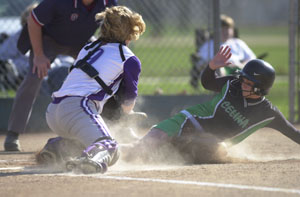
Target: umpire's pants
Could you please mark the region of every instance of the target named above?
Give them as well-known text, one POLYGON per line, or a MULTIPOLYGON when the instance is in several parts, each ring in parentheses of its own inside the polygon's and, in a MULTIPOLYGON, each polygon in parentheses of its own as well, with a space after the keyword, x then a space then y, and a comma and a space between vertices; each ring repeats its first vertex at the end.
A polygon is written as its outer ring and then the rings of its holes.
MULTIPOLYGON (((32 107, 35 101, 41 86, 43 78, 38 78, 37 72, 32 73, 33 63, 33 51, 30 51, 29 65, 29 70, 26 76, 19 87, 17 91, 16 96, 14 100, 12 110, 9 118, 8 127, 8 131, 13 131, 18 133, 22 133, 24 132, 32 111, 32 107)), ((57 55, 68 55, 76 58, 79 52, 80 48, 63 46, 54 41, 53 39, 47 36, 43 36, 43 47, 45 56, 48 57, 51 63, 53 62, 57 55)))

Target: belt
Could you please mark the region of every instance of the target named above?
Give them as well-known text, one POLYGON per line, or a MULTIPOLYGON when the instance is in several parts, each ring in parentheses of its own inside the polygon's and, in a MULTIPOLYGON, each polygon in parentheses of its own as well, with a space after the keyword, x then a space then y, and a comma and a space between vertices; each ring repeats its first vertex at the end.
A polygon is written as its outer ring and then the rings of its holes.
POLYGON ((180 113, 184 114, 191 122, 196 129, 196 130, 200 132, 204 132, 204 130, 202 126, 200 124, 191 113, 186 110, 182 110, 180 113))
MULTIPOLYGON (((58 104, 63 100, 66 98, 73 97, 83 97, 81 96, 65 96, 61 97, 53 97, 52 103, 54 104, 58 104)), ((97 103, 93 100, 91 100, 94 104, 97 110, 99 110, 99 107, 97 103)))
POLYGON ((79 96, 65 96, 61 97, 53 97, 52 103, 54 104, 58 104, 63 100, 66 98, 71 97, 81 97, 79 96))

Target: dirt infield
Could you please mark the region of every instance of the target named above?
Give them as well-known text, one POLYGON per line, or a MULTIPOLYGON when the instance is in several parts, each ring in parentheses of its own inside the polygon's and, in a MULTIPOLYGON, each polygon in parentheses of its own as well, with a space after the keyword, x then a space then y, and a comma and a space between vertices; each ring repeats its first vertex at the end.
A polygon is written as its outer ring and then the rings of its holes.
POLYGON ((14 154, 3 152, 3 145, 4 135, 0 136, 0 196, 6 197, 13 196, 70 196, 74 197, 81 196, 158 196, 211 196, 215 197, 224 196, 300 196, 300 146, 287 138, 278 132, 270 129, 265 129, 257 132, 238 145, 229 150, 231 156, 236 157, 242 160, 234 163, 182 166, 175 163, 172 165, 133 165, 120 161, 105 174, 91 175, 78 175, 70 173, 61 173, 40 168, 35 165, 34 157, 34 153, 42 147, 48 138, 54 136, 50 133, 34 134, 21 135, 20 139, 24 152, 18 154, 14 154))

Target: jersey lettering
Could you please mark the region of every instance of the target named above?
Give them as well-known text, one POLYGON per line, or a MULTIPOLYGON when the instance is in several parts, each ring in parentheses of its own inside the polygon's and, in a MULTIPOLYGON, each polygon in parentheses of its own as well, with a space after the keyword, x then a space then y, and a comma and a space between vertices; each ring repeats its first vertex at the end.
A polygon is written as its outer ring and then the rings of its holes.
POLYGON ((222 103, 221 106, 224 110, 229 116, 230 117, 237 123, 240 127, 245 128, 249 122, 249 119, 248 119, 235 109, 235 107, 228 101, 226 101, 222 103))
POLYGON ((92 64, 98 59, 99 59, 102 54, 103 54, 104 50, 102 48, 98 48, 100 49, 96 52, 95 53, 90 59, 89 61, 88 59, 88 63, 90 64, 92 64))

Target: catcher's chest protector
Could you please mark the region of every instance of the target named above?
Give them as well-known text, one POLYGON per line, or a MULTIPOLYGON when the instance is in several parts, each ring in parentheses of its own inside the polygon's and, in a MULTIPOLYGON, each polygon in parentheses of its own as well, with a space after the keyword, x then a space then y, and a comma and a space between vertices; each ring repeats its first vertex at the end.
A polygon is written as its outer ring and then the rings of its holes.
MULTIPOLYGON (((90 45, 85 47, 85 50, 87 50, 94 47, 97 43, 99 45, 92 50, 93 51, 89 51, 87 55, 82 59, 77 62, 76 65, 72 65, 70 69, 70 71, 74 68, 79 68, 89 76, 97 81, 102 88, 107 94, 112 95, 113 92, 112 91, 99 76, 99 74, 97 70, 89 63, 87 62, 94 53, 98 51, 101 46, 105 45, 105 43, 101 43, 100 44, 101 40, 97 40, 91 44, 90 45)), ((119 46, 119 50, 123 63, 125 60, 125 58, 122 46, 125 43, 120 43, 119 46)))

